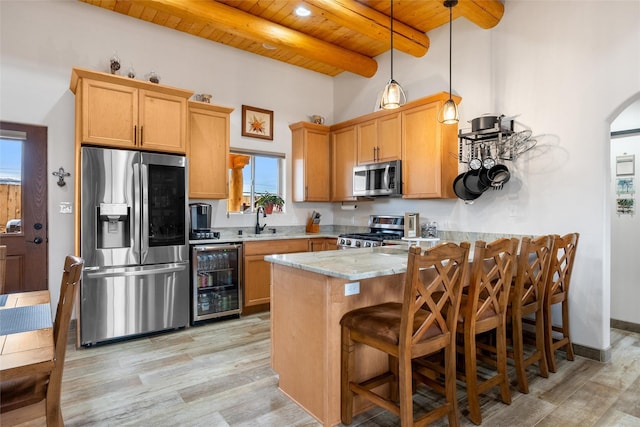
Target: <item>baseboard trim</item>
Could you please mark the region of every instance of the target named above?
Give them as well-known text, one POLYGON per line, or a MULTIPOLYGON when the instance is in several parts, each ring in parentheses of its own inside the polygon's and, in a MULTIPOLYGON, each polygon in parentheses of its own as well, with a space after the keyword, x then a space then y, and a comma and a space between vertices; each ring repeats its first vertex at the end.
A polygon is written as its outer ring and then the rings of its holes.
POLYGON ((597 349, 573 343, 573 348, 576 355, 601 362, 609 362, 611 359, 611 347, 604 349, 597 349))
POLYGON ((640 324, 625 321, 614 319, 610 319, 610 327, 613 328, 627 331, 636 333, 640 333, 640 324))

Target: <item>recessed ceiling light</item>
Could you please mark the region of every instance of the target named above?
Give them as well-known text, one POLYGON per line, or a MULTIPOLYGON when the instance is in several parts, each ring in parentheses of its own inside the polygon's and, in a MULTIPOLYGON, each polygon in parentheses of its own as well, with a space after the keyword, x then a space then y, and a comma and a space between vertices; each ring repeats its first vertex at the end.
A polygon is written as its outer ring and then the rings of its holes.
POLYGON ((298 6, 295 10, 295 14, 298 16, 302 17, 306 17, 311 15, 311 11, 305 7, 303 6, 298 6))

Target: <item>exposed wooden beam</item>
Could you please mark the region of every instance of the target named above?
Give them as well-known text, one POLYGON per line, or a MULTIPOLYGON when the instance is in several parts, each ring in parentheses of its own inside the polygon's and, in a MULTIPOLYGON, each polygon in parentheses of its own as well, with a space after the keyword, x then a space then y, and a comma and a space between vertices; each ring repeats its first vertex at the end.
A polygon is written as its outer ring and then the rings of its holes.
POLYGON ((458 5, 455 8, 458 16, 463 16, 475 24, 484 29, 492 28, 499 23, 504 14, 504 5, 502 1, 498 0, 460 0, 458 5))
MULTIPOLYGON (((330 20, 373 39, 389 43, 390 20, 388 16, 364 5, 354 0, 304 0, 310 7, 321 10, 324 15, 330 20)), ((394 48, 416 57, 421 57, 425 55, 430 45, 430 41, 427 35, 394 19, 394 48)))
POLYGON ((229 33, 262 43, 266 43, 311 59, 366 77, 372 77, 376 72, 378 67, 376 61, 363 55, 350 51, 299 32, 257 17, 239 10, 214 1, 182 0, 150 0, 144 2, 154 7, 182 18, 200 22, 204 20, 209 22, 229 33))

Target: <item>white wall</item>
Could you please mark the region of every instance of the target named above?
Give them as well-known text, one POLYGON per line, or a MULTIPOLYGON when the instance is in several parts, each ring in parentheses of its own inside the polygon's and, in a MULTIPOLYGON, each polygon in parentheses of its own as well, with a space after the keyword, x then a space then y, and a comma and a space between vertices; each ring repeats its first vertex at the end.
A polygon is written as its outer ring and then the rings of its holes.
MULTIPOLYGON (((73 0, 16 1, 2 0, 0 4, 0 118, 5 121, 43 125, 48 127, 48 144, 49 272, 52 299, 56 301, 64 255, 73 252, 73 215, 59 214, 59 202, 73 202, 74 187, 72 175, 66 187, 58 187, 50 172, 62 167, 74 174, 74 95, 69 89, 71 68, 77 66, 106 72, 109 68, 109 59, 116 51, 123 63, 123 72, 133 64, 138 79, 154 69, 160 76, 162 84, 213 94, 212 102, 236 108, 231 117, 231 146, 290 154, 291 136, 288 124, 308 119, 309 114, 322 114, 330 123, 333 115, 333 80, 329 77, 255 55, 73 0), (274 142, 240 136, 241 104, 274 110, 274 142)), ((226 202, 215 201, 214 227, 248 227, 256 222, 252 215, 226 217, 226 202)), ((311 207, 305 204, 297 205, 288 201, 287 214, 269 217, 269 225, 304 224, 311 207)), ((330 205, 326 204, 321 210, 326 221, 331 221, 330 205)), ((289 161, 287 175, 291 176, 289 161)))
MULTIPOLYGON (((419 211, 422 217, 436 220, 445 227, 459 230, 514 233, 566 233, 576 231, 581 234, 572 282, 571 299, 572 337, 576 343, 598 349, 609 348, 610 271, 609 266, 609 219, 610 201, 609 123, 640 91, 640 1, 557 1, 551 2, 506 0, 504 17, 494 29, 482 30, 464 19, 455 20, 453 26, 453 92, 461 97, 461 127, 470 126, 466 122, 484 113, 514 115, 518 127, 531 129, 539 144, 511 165, 513 177, 502 191, 489 191, 470 206, 458 201, 385 201, 379 205, 389 211, 419 211)), ((424 58, 416 58, 396 53, 394 57, 394 78, 408 90, 411 99, 448 89, 448 29, 444 27, 429 33, 432 45, 424 58)), ((337 121, 370 112, 377 94, 388 78, 388 56, 382 55, 378 75, 366 81, 347 74, 336 77, 334 91, 337 121)), ((336 211, 335 221, 346 225, 352 221, 352 212, 336 211)), ((355 220, 363 220, 368 207, 356 210, 355 220)))
MULTIPOLYGON (((341 211, 339 206, 287 203, 287 214, 270 218, 271 225, 303 224, 310 209, 320 209, 326 222, 365 225, 369 213, 420 212, 422 219, 435 219, 445 228, 467 231, 518 233, 581 233, 572 288, 571 328, 575 343, 599 349, 608 349, 609 289, 609 124, 626 101, 640 93, 640 2, 634 1, 596 0, 587 2, 507 0, 503 19, 495 29, 483 30, 462 18, 453 22, 453 92, 461 96, 461 125, 485 112, 515 116, 519 126, 532 128, 539 145, 511 165, 513 177, 504 190, 488 192, 470 206, 456 200, 438 201, 379 200, 373 203, 360 203, 356 211, 341 211)), ((140 76, 154 69, 166 84, 212 93, 214 102, 237 108, 232 117, 232 146, 258 148, 290 154, 288 124, 315 112, 326 116, 328 124, 371 112, 377 96, 389 77, 389 54, 379 57, 379 71, 371 80, 345 73, 333 79, 74 1, 5 1, 0 2, 0 115, 1 119, 49 126, 49 170, 62 166, 73 171, 73 96, 68 89, 71 66, 107 70, 108 59, 116 49, 126 68, 131 61, 140 76), (271 143, 239 137, 239 117, 241 103, 275 110, 275 141, 271 143)), ((415 58, 396 51, 394 76, 414 99, 448 89, 448 27, 430 32, 431 46, 425 57, 415 58)), ((49 182, 50 283, 58 283, 62 254, 72 251, 72 217, 57 214, 59 201, 72 201, 73 185, 62 189, 49 182)), ((240 215, 226 219, 224 203, 215 202, 215 227, 250 226, 254 220, 240 215)))

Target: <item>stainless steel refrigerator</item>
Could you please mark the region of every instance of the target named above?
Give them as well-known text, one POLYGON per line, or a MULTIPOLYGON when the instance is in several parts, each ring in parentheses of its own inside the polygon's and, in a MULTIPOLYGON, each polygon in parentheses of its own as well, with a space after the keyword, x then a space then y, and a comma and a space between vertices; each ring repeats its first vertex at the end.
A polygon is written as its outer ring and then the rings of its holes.
POLYGON ((190 306, 187 188, 186 158, 182 156, 115 149, 83 147, 81 154, 82 169, 81 186, 81 255, 86 262, 80 289, 80 342, 86 346, 101 342, 188 326, 190 306))

